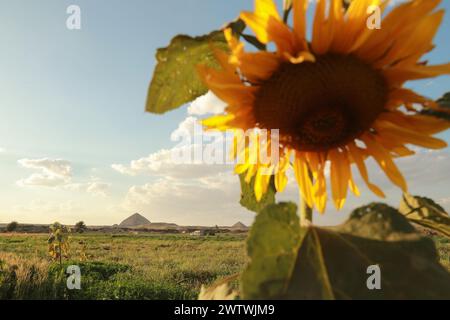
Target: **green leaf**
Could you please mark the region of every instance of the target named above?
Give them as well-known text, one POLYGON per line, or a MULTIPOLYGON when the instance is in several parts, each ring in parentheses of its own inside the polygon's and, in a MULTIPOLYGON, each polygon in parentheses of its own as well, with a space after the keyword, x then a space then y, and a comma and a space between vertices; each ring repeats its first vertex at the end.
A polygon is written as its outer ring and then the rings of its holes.
POLYGON ((217 48, 223 50, 229 50, 222 31, 215 31, 207 35, 193 38, 185 35, 178 35, 173 39, 168 47, 159 49, 156 54, 157 64, 149 89, 146 105, 146 111, 153 113, 161 114, 179 107, 206 93, 208 89, 202 82, 197 73, 196 67, 200 64, 205 64, 211 66, 217 66, 217 62, 210 47, 217 48))
POLYGON ((438 111, 429 109, 423 110, 420 112, 425 115, 432 116, 449 121, 450 121, 450 92, 446 93, 444 96, 437 100, 437 102, 445 111, 438 111))
POLYGON ((285 288, 286 282, 292 270, 296 255, 296 250, 299 244, 301 238, 299 217, 296 214, 296 205, 292 203, 281 203, 277 205, 270 205, 258 215, 251 229, 247 243, 248 256, 252 259, 248 267, 244 272, 241 279, 241 291, 244 295, 245 299, 253 299, 276 298, 285 288))
POLYGON ((450 217, 441 206, 437 204, 432 200, 428 198, 416 196, 412 196, 408 194, 404 194, 399 210, 402 214, 406 216, 410 221, 422 226, 433 230, 439 232, 448 237, 450 237, 450 217))
POLYGON ((254 188, 255 176, 248 184, 245 180, 245 173, 239 176, 240 180, 241 188, 241 197, 240 204, 244 207, 251 211, 258 213, 264 209, 267 205, 275 203, 275 196, 276 192, 274 180, 274 177, 271 178, 267 192, 263 195, 262 200, 258 202, 255 195, 254 188))
POLYGON ((313 227, 300 229, 295 205, 291 204, 281 204, 266 207, 257 217, 248 239, 248 251, 251 261, 241 277, 241 291, 243 299, 450 299, 450 273, 438 263, 438 256, 433 240, 418 233, 405 217, 396 210, 384 204, 372 204, 354 211, 346 223, 334 228, 319 228, 313 227), (368 275, 367 268, 372 265, 378 265, 381 270, 381 290, 369 290, 367 286, 368 275))

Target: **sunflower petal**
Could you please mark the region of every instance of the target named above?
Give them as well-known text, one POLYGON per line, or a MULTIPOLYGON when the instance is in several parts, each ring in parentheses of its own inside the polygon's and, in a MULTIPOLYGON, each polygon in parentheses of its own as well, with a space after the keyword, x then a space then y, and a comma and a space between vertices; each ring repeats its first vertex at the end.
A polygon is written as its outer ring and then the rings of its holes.
POLYGON ((267 43, 271 40, 267 31, 267 27, 270 16, 277 20, 281 20, 275 4, 272 0, 255 0, 255 12, 241 12, 240 18, 253 30, 259 41, 263 43, 267 43))
POLYGON ((385 173, 392 182, 401 188, 404 192, 408 192, 407 184, 403 176, 400 172, 387 151, 369 134, 364 134, 361 138, 367 146, 367 152, 374 158, 385 173))
POLYGON ((358 148, 355 143, 356 142, 351 142, 351 143, 347 145, 347 147, 350 153, 350 155, 354 161, 357 166, 361 176, 365 182, 368 187, 373 193, 382 198, 385 198, 385 195, 381 189, 377 186, 371 183, 369 180, 368 172, 366 166, 364 162, 363 153, 363 151, 358 148))
POLYGON ((309 174, 307 163, 305 162, 304 155, 296 152, 294 163, 294 170, 296 178, 300 188, 300 192, 302 197, 309 207, 312 208, 313 206, 312 187, 312 183, 309 174))
POLYGON ((329 157, 331 164, 331 168, 330 175, 331 179, 332 195, 335 206, 338 210, 342 209, 345 203, 348 189, 349 179, 349 165, 347 159, 344 158, 343 154, 336 149, 329 150, 329 157))

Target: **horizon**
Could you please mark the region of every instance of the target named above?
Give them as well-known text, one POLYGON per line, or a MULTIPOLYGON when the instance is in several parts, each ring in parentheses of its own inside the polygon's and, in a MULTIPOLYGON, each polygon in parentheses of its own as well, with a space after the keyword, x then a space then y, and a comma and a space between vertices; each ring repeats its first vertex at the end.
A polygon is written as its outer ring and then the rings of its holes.
MULTIPOLYGON (((150 222, 143 225, 162 224, 175 225, 179 227, 214 227, 218 226, 219 227, 232 227, 237 224, 241 224, 248 228, 249 226, 239 221, 229 225, 179 225, 175 223, 168 222, 162 221, 155 221, 157 222, 152 221, 146 216, 140 213, 134 213, 129 216, 118 223, 102 225, 91 225, 87 224, 86 227, 113 227, 122 223, 126 220, 136 215, 138 215, 144 218, 150 222)), ((48 223, 42 223, 44 222, 36 223, 31 223, 16 221, 16 220, 5 223, 0 221, 0 226, 5 226, 12 222, 16 222, 20 225, 45 226, 49 226, 60 221, 55 221, 48 223)), ((85 222, 79 220, 73 223, 63 224, 69 226, 75 226, 79 222, 85 222)))

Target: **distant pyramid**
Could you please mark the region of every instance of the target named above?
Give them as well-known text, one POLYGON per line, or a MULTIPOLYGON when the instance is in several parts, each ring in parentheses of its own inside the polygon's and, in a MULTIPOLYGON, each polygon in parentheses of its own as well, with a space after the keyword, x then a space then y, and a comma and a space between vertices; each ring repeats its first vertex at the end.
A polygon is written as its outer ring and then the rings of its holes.
POLYGON ((127 228, 132 227, 136 227, 138 226, 150 224, 151 222, 147 219, 138 213, 135 213, 126 219, 122 221, 119 225, 121 227, 127 228))
POLYGON ((248 229, 248 227, 241 222, 239 222, 235 224, 230 228, 235 229, 243 230, 248 229))

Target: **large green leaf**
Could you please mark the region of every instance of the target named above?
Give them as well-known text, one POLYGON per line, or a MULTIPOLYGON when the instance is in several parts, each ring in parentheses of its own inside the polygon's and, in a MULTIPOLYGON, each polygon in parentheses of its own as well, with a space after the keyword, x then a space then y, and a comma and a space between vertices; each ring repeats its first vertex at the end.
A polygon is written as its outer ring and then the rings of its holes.
POLYGON ((299 242, 301 237, 299 217, 296 214, 296 205, 292 203, 281 203, 278 205, 270 205, 258 215, 251 229, 247 243, 248 256, 252 259, 249 266, 242 276, 241 281, 241 289, 246 299, 261 298, 276 298, 285 288, 286 282, 293 267, 299 242))
POLYGON ((428 109, 424 110, 421 112, 422 114, 436 117, 450 121, 450 92, 446 93, 444 96, 437 100, 437 102, 443 109, 443 111, 439 111, 428 109))
POLYGON ((208 89, 203 83, 199 77, 196 70, 197 65, 202 64, 213 66, 218 65, 211 49, 212 47, 224 50, 228 50, 228 47, 222 31, 216 31, 207 35, 195 38, 184 35, 177 36, 173 39, 168 47, 159 49, 156 54, 157 64, 149 89, 146 105, 146 111, 160 114, 179 107, 206 93, 208 89))
POLYGON ((248 240, 248 252, 251 260, 241 279, 241 294, 244 299, 422 299, 450 299, 450 275, 446 269, 438 263, 438 256, 432 239, 420 235, 404 216, 394 209, 384 204, 374 204, 355 210, 345 224, 335 228, 310 228, 300 229, 295 204, 280 204, 266 207, 257 217, 248 240), (366 272, 371 265, 378 265, 381 270, 381 290, 368 290, 367 281, 370 275, 366 272))
POLYGON ((450 237, 450 217, 441 206, 437 204, 432 200, 428 198, 416 196, 412 196, 408 194, 404 194, 399 210, 405 216, 411 221, 422 226, 439 232, 448 237, 450 237))
POLYGON ((241 188, 241 195, 240 204, 249 210, 257 213, 263 210, 267 205, 275 203, 275 196, 276 192, 274 180, 274 177, 271 178, 267 192, 263 195, 262 199, 258 202, 255 195, 254 188, 255 176, 248 184, 245 180, 245 173, 239 176, 240 180, 241 188))

